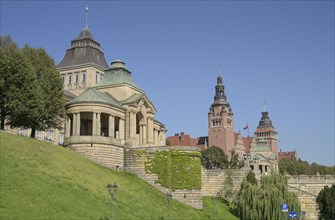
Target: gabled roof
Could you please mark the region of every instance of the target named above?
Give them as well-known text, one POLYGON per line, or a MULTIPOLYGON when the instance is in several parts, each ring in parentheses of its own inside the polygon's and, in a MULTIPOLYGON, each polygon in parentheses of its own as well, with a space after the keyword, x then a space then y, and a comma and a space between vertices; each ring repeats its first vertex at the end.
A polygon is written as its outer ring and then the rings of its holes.
POLYGON ((123 109, 123 107, 113 98, 112 98, 110 94, 103 93, 98 91, 94 88, 88 88, 88 89, 68 103, 67 105, 69 105, 81 103, 99 103, 109 105, 123 109))
POLYGON ((76 96, 76 95, 66 90, 63 91, 66 101, 70 101, 74 99, 76 96))
POLYGON ((132 105, 137 107, 141 100, 143 99, 144 101, 145 102, 151 107, 155 114, 155 112, 157 112, 156 108, 154 106, 150 101, 145 94, 139 93, 135 94, 134 94, 128 98, 122 101, 120 101, 121 104, 125 104, 129 105, 132 104, 132 105))

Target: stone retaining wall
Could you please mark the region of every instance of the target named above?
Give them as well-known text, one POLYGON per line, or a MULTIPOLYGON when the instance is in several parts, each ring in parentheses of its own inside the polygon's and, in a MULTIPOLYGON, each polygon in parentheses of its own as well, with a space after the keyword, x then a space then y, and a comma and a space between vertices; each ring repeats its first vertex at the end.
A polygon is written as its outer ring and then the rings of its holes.
POLYGON ((317 175, 313 176, 300 175, 298 176, 289 176, 288 181, 289 191, 297 193, 299 201, 301 207, 301 211, 305 211, 306 214, 305 217, 306 220, 318 220, 318 215, 316 199, 320 191, 326 186, 330 186, 335 183, 335 176, 328 175, 322 176, 317 175))
POLYGON ((103 144, 73 144, 69 146, 69 148, 77 152, 83 156, 101 165, 115 170, 124 168, 124 148, 120 146, 109 145, 103 144))
POLYGON ((224 190, 225 186, 224 184, 226 176, 228 171, 232 173, 231 174, 233 181, 233 191, 238 192, 240 188, 243 179, 247 174, 249 171, 249 169, 220 169, 210 170, 202 168, 202 195, 205 196, 212 196, 221 191, 224 190))

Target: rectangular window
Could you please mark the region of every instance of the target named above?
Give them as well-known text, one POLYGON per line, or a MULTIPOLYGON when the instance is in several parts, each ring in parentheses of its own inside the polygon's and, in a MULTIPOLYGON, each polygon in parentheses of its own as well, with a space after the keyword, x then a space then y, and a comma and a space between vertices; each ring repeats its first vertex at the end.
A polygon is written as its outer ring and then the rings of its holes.
POLYGON ((99 75, 100 75, 99 72, 96 72, 96 83, 98 83, 99 75))
POLYGON ((72 83, 72 74, 70 72, 69 77, 69 85, 73 84, 72 83))
POLYGON ((75 78, 76 76, 75 81, 75 83, 78 84, 79 82, 79 73, 77 72, 75 72, 75 78))
POLYGON ((85 82, 86 82, 86 71, 82 71, 82 81, 85 82))
POLYGON ((65 75, 61 75, 62 79, 63 86, 65 83, 65 75))

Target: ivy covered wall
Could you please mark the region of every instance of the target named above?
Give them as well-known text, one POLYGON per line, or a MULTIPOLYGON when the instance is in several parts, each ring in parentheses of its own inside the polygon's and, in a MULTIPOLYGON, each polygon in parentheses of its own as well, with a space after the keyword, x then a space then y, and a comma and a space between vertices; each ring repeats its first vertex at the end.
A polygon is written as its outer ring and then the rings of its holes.
POLYGON ((142 150, 134 153, 138 156, 145 157, 145 169, 146 173, 154 173, 158 175, 158 183, 167 188, 171 188, 173 190, 180 189, 201 190, 201 156, 200 152, 177 150, 160 151, 152 152, 148 152, 142 150))

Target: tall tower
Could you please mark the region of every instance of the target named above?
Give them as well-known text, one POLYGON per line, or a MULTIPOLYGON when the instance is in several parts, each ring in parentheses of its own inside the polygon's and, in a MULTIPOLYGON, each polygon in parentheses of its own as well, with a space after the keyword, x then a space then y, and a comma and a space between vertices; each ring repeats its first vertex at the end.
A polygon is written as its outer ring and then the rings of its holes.
POLYGON ((217 79, 217 84, 215 87, 215 92, 214 101, 212 105, 210 106, 208 116, 208 135, 209 147, 214 145, 219 147, 223 149, 226 155, 229 157, 231 156, 231 151, 234 146, 234 133, 233 124, 234 120, 233 117, 233 113, 230 105, 227 101, 224 89, 224 85, 222 83, 222 78, 220 73, 217 79))
POLYGON ((263 111, 262 114, 262 116, 258 126, 255 132, 254 131, 255 137, 255 139, 256 143, 262 141, 266 141, 267 143, 270 147, 272 152, 277 153, 278 153, 278 140, 277 133, 275 129, 272 125, 272 123, 268 115, 268 113, 267 111, 263 111))
POLYGON ((88 8, 86 5, 86 25, 77 38, 71 41, 71 47, 67 49, 63 59, 57 66, 57 68, 60 73, 63 83, 65 94, 71 94, 77 96, 87 89, 89 87, 91 87, 98 83, 102 78, 106 71, 109 67, 105 59, 104 53, 101 49, 100 45, 93 37, 88 27, 87 22, 87 16, 88 8))

